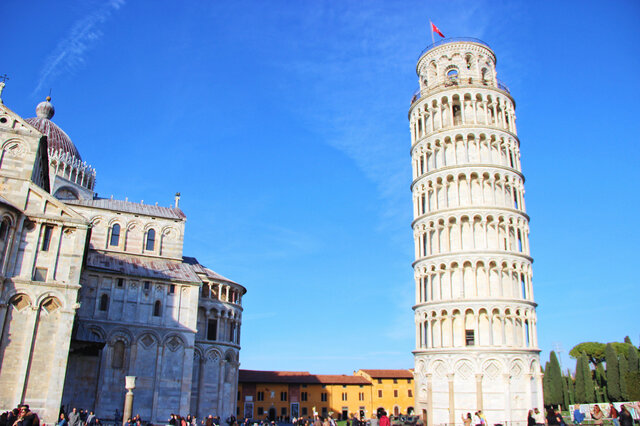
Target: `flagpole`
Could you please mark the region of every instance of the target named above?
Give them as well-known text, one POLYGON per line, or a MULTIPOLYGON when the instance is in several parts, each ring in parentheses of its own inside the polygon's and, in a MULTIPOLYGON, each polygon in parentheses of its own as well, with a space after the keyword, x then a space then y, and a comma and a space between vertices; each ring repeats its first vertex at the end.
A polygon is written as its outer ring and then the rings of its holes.
POLYGON ((429 21, 430 25, 430 28, 429 28, 431 35, 433 45, 434 43, 435 45, 435 41, 433 31, 433 25, 431 21, 429 21))

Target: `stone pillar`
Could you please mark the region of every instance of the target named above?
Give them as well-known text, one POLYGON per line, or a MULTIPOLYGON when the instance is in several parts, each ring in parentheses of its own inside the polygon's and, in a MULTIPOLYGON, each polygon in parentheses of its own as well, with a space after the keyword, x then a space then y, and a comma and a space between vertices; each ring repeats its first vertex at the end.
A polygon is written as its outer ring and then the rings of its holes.
POLYGON ((133 399, 134 399, 133 390, 135 387, 136 376, 125 376, 125 388, 127 392, 125 396, 125 401, 123 411, 123 425, 128 421, 126 420, 132 417, 133 399))
POLYGON ((477 409, 480 410, 484 410, 483 407, 483 393, 482 384, 483 374, 477 374, 475 375, 476 379, 476 401, 477 409))
POLYGON ((452 373, 447 375, 448 380, 448 384, 449 394, 448 392, 449 400, 449 423, 454 426, 455 422, 455 398, 454 383, 454 379, 455 375, 452 373))

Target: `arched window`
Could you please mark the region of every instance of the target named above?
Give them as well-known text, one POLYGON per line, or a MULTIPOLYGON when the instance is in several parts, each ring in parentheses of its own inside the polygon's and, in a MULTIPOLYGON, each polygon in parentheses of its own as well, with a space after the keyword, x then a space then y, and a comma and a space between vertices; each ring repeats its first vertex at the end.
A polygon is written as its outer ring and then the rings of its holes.
POLYGON ((447 74, 448 79, 452 81, 456 81, 458 77, 458 70, 454 68, 448 71, 447 74))
POLYGON ((109 302, 109 298, 107 294, 103 294, 100 298, 99 309, 101 311, 107 311, 108 309, 109 302))
POLYGON ((155 246, 155 230, 150 228, 147 232, 147 238, 145 246, 145 250, 149 251, 153 251, 155 246))
POLYGON ((111 246, 117 246, 119 245, 120 231, 120 225, 116 223, 112 226, 111 230, 110 243, 111 246))
POLYGON ((158 317, 161 315, 161 303, 159 300, 155 302, 153 312, 153 316, 158 317))
POLYGON ((10 226, 10 221, 6 218, 4 218, 0 224, 0 241, 6 241, 8 234, 8 233, 10 226))
POLYGON ((115 343, 113 347, 112 360, 112 369, 121 369, 124 367, 125 345, 123 341, 120 340, 115 343))

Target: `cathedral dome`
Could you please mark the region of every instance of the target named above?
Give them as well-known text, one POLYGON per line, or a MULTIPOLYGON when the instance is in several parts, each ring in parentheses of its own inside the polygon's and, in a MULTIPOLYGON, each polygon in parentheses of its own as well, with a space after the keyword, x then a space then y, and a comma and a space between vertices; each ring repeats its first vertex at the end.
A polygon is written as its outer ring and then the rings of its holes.
POLYGON ((51 120, 55 113, 55 109, 50 102, 51 98, 48 96, 46 101, 40 103, 36 108, 37 117, 25 119, 28 123, 42 133, 47 136, 49 149, 61 153, 66 153, 79 161, 82 160, 79 152, 67 134, 54 123, 51 120))

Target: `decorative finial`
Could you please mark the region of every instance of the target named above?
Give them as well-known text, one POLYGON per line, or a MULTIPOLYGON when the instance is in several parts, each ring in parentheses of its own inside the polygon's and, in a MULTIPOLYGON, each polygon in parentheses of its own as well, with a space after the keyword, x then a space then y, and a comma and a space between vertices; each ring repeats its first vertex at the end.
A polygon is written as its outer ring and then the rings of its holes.
POLYGON ((6 73, 5 75, 0 76, 0 79, 3 81, 0 81, 0 104, 3 104, 2 97, 2 92, 5 86, 5 82, 10 79, 9 78, 6 73))
POLYGON ((179 203, 181 194, 179 193, 181 192, 176 192, 175 197, 175 208, 179 208, 179 203))
POLYGON ((55 113, 55 109, 51 103, 51 96, 47 96, 45 101, 41 102, 36 108, 36 114, 38 118, 44 118, 49 120, 53 117, 55 113))

